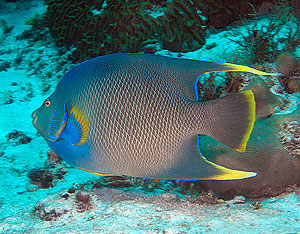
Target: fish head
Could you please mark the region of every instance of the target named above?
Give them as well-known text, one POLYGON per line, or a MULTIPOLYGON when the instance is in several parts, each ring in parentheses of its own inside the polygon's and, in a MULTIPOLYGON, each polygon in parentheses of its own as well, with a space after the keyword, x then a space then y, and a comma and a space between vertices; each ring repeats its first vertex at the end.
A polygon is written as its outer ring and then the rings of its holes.
POLYGON ((52 95, 45 100, 40 108, 39 108, 32 113, 32 121, 34 126, 43 137, 48 141, 54 141, 58 140, 60 136, 64 129, 65 129, 68 117, 67 107, 67 103, 56 99, 55 96, 52 95))

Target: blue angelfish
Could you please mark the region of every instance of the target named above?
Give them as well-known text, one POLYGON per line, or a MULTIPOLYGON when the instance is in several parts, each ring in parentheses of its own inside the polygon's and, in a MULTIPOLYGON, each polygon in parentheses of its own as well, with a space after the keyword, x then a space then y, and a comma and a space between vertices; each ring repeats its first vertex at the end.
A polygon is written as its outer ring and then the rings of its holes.
POLYGON ((253 92, 249 90, 206 102, 200 102, 195 87, 198 77, 204 73, 215 71, 241 71, 264 75, 274 75, 243 66, 234 64, 174 58, 156 55, 144 54, 113 54, 90 59, 80 64, 71 69, 61 80, 53 94, 46 99, 40 108, 33 112, 32 116, 34 125, 50 146, 60 157, 73 166, 96 174, 115 175, 123 175, 146 178, 159 179, 188 180, 227 180, 248 178, 256 175, 256 173, 236 170, 223 167, 207 160, 199 151, 197 134, 205 134, 240 152, 244 152, 256 118, 256 105, 253 92))

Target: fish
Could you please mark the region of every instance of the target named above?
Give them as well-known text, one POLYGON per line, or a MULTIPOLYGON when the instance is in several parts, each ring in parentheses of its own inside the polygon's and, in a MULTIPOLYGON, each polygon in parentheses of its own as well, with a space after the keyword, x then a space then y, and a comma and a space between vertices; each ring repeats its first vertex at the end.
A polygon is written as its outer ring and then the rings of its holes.
POLYGON ((293 186, 300 183, 300 161, 298 157, 289 153, 281 142, 282 138, 279 133, 289 123, 299 120, 300 114, 299 109, 291 113, 273 115, 264 119, 259 118, 256 122, 247 145, 247 151, 243 153, 238 152, 223 145, 213 139, 203 135, 202 134, 199 146, 202 152, 209 160, 227 167, 232 167, 241 170, 252 170, 256 172, 257 176, 244 180, 220 181, 201 181, 201 187, 208 191, 213 191, 224 199, 231 199, 239 194, 249 199, 272 197, 277 196, 287 191, 293 186))
POLYGON ((274 75, 245 66, 234 64, 163 56, 150 54, 128 53, 121 53, 96 57, 80 63, 67 72, 58 84, 55 90, 32 115, 34 126, 54 152, 73 167, 99 175, 121 175, 151 179, 172 180, 232 180, 248 178, 255 176, 255 172, 237 170, 218 165, 206 159, 199 149, 199 135, 206 135, 239 152, 244 152, 256 119, 256 104, 253 92, 248 90, 205 102, 198 101, 197 83, 202 74, 215 71, 242 71, 262 75, 274 75))

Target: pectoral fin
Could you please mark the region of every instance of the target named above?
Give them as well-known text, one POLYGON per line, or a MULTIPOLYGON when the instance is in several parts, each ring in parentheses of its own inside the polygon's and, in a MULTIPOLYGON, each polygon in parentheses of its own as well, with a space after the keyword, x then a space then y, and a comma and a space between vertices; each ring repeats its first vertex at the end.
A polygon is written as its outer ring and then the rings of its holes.
POLYGON ((83 145, 87 140, 89 129, 89 122, 87 117, 80 108, 74 105, 71 109, 70 112, 67 123, 66 132, 70 137, 71 135, 71 141, 75 146, 83 145))

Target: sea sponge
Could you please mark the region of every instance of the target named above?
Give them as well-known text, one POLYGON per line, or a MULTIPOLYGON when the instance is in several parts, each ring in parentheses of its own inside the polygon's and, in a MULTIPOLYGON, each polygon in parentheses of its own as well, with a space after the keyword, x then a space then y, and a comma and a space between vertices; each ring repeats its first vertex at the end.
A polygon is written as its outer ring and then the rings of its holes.
POLYGON ((283 74, 288 76, 292 74, 296 68, 297 64, 297 61, 294 55, 290 53, 286 52, 281 54, 277 57, 276 63, 277 61, 278 71, 279 72, 283 74))
POLYGON ((288 93, 294 93, 300 91, 300 62, 296 60, 295 56, 290 53, 287 52, 280 54, 277 58, 276 62, 278 67, 278 71, 284 75, 279 75, 279 80, 281 84, 285 89, 288 93))
POLYGON ((164 1, 146 0, 141 1, 133 0, 124 1, 122 0, 83 0, 79 1, 57 0, 49 0, 48 7, 45 17, 52 36, 55 38, 57 45, 69 47, 73 45, 77 47, 80 61, 96 56, 120 52, 141 52, 146 45, 162 42, 163 47, 172 51, 191 51, 199 48, 205 43, 204 34, 205 24, 197 12, 199 8, 198 0, 191 1, 183 0, 164 1))

